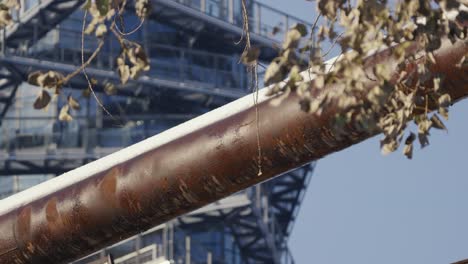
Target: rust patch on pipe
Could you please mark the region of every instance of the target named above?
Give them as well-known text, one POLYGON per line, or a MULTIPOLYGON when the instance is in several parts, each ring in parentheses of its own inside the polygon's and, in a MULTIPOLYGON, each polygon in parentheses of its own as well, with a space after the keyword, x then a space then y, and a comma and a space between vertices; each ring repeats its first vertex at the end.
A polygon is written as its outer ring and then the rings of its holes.
POLYGON ((52 225, 56 224, 55 222, 58 220, 59 216, 59 214, 57 208, 57 199, 58 198, 54 197, 47 202, 46 207, 46 218, 49 224, 52 225))
POLYGON ((104 199, 106 203, 113 207, 117 205, 116 202, 117 179, 117 176, 120 175, 120 171, 119 167, 115 167, 110 170, 103 178, 101 182, 99 187, 101 194, 104 199))
POLYGON ((120 203, 125 210, 126 210, 129 215, 134 215, 139 213, 142 209, 140 202, 139 195, 138 193, 127 189, 123 191, 121 196, 120 197, 120 203))
POLYGON ((16 228, 16 237, 19 243, 29 241, 31 238, 31 206, 26 206, 28 207, 23 208, 18 215, 17 219, 16 228))

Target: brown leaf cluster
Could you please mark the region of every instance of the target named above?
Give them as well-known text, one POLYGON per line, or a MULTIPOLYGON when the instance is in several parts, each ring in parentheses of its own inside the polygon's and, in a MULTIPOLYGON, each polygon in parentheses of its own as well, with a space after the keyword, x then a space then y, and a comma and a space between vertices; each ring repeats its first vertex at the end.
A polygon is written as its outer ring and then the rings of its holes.
POLYGON ((142 72, 150 70, 150 63, 145 51, 141 46, 137 44, 132 42, 132 47, 124 46, 122 51, 117 60, 117 72, 120 78, 122 84, 126 84, 130 79, 136 80, 140 76, 142 72))
MULTIPOLYGON (((314 77, 312 82, 300 82, 291 69, 302 66, 296 55, 298 44, 307 33, 302 26, 295 26, 287 34, 279 56, 269 66, 265 74, 265 84, 277 84, 289 75, 291 80, 284 86, 273 85, 272 94, 279 93, 289 90, 296 90, 301 97, 300 106, 304 111, 320 115, 326 107, 332 104, 340 109, 332 124, 336 136, 349 133, 349 128, 370 131, 377 130, 382 132, 381 148, 383 153, 389 153, 398 149, 405 135, 409 134, 404 142, 404 154, 411 159, 413 155, 413 143, 417 138, 422 148, 428 145, 431 128, 447 130, 439 115, 448 120, 448 108, 451 103, 450 97, 441 85, 444 76, 433 75, 429 69, 436 61, 433 51, 440 47, 442 39, 447 38, 451 40, 466 39, 468 2, 461 0, 445 0, 441 1, 419 0, 400 1, 393 7, 384 0, 359 0, 354 2, 346 0, 318 0, 317 7, 324 20, 322 24, 311 29, 310 44, 298 51, 309 53, 309 74, 314 77), (378 64, 368 71, 365 64, 367 57, 378 51, 390 47, 389 51, 398 65, 378 64), (331 67, 324 65, 321 45, 325 41, 339 44, 343 54, 334 61, 331 67), (317 98, 311 95, 310 88, 320 89, 331 84, 335 89, 328 89, 317 98), (414 134, 408 127, 408 122, 414 122, 418 131, 414 134), (429 115, 429 105, 438 107, 438 113, 429 115), (417 43, 419 52, 407 52, 409 47, 417 43), (376 85, 370 91, 365 85, 370 81, 376 85), (338 34, 335 28, 341 28, 342 32, 338 34)), ((467 62, 464 57, 458 64, 462 65, 467 62)))

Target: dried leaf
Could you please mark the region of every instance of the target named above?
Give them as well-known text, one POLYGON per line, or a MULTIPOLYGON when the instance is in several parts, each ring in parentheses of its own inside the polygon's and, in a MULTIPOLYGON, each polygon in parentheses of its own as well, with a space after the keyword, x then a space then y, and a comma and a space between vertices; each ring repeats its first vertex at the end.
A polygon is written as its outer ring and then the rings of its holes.
POLYGON ((297 29, 293 28, 294 29, 289 30, 287 34, 286 33, 286 38, 283 44, 283 48, 284 50, 288 49, 292 49, 297 48, 297 47, 302 36, 301 32, 297 29))
POLYGON ((392 74, 392 72, 391 65, 384 63, 380 63, 375 66, 375 70, 374 71, 376 76, 383 79, 384 80, 388 80, 391 78, 392 74))
POLYGON ((130 69, 128 65, 122 65, 118 67, 118 73, 122 84, 126 84, 128 81, 130 77, 130 69))
POLYGON ((104 87, 104 92, 108 95, 113 95, 117 93, 117 91, 114 85, 115 84, 110 83, 106 83, 104 87))
POLYGON ((449 120, 449 112, 448 108, 441 107, 438 109, 438 113, 443 117, 444 117, 445 120, 449 120))
POLYGON ((82 6, 83 10, 89 10, 91 8, 93 0, 86 0, 86 2, 83 6, 83 8, 82 6))
POLYGON ((415 134, 411 132, 408 136, 405 141, 405 146, 403 152, 403 153, 408 159, 412 159, 413 153, 413 143, 416 138, 416 136, 415 134))
POLYGON ((339 10, 340 4, 343 1, 324 0, 318 0, 318 7, 320 11, 321 15, 322 14, 330 20, 333 20, 336 16, 336 11, 339 10))
POLYGON ((428 134, 430 129, 432 126, 432 121, 426 118, 425 119, 419 122, 418 125, 418 133, 423 134, 428 134))
POLYGON ((285 87, 284 89, 283 87, 283 92, 280 94, 276 96, 270 101, 270 105, 275 106, 275 107, 280 105, 284 100, 286 100, 291 92, 292 89, 288 88, 290 87, 285 87))
POLYGON ((140 66, 141 65, 135 65, 130 68, 130 78, 135 80, 136 79, 138 78, 143 70, 140 66))
POLYGON ((283 72, 282 68, 277 60, 272 61, 265 72, 264 81, 265 85, 269 85, 273 83, 276 83, 282 80, 283 80, 284 76, 283 77, 283 72))
POLYGON ((461 68, 467 61, 468 63, 468 58, 467 60, 468 55, 466 55, 462 57, 459 62, 458 61, 456 65, 455 65, 457 68, 461 68))
POLYGON ((97 28, 96 29, 95 33, 96 37, 100 38, 104 36, 107 32, 107 28, 105 24, 99 24, 97 28))
MULTIPOLYGON (((314 113, 320 115, 322 112, 322 102, 320 100, 316 99, 311 101, 309 100, 308 110, 306 112, 314 113)), ((303 109, 304 111, 302 104, 301 105, 301 109, 303 109)))
POLYGON ((117 66, 121 66, 125 65, 125 53, 122 53, 121 56, 120 55, 117 59, 117 66))
POLYGON ((388 155, 388 154, 393 152, 398 149, 399 144, 397 143, 399 142, 394 139, 388 138, 385 138, 385 139, 381 141, 381 151, 383 155, 388 155))
POLYGON ((303 78, 300 73, 300 70, 299 66, 296 65, 292 67, 290 71, 289 76, 290 81, 294 83, 298 82, 303 81, 303 78))
POLYGON ((325 79, 323 75, 318 75, 314 78, 313 82, 314 84, 314 88, 320 89, 324 87, 325 85, 325 79))
POLYGON ((432 65, 435 65, 436 64, 436 60, 434 54, 432 52, 428 52, 427 55, 428 60, 430 61, 432 65))
POLYGON ((428 135, 423 133, 418 133, 418 137, 421 147, 422 148, 427 147, 425 146, 429 145, 428 135))
POLYGON ((49 103, 51 101, 51 97, 47 91, 43 89, 42 89, 40 94, 36 99, 33 105, 34 109, 42 109, 46 107, 49 103))
POLYGON ((89 88, 89 87, 85 89, 82 91, 82 96, 86 98, 89 98, 91 94, 91 90, 89 88))
POLYGON ((62 74, 55 71, 49 71, 46 73, 40 74, 37 78, 38 85, 44 88, 51 89, 60 89, 61 87, 64 76, 62 74))
POLYGON ((2 3, 4 5, 9 8, 13 8, 17 10, 19 10, 21 6, 20 1, 18 0, 3 0, 2 3))
POLYGON ((254 65, 257 63, 258 58, 260 54, 260 49, 257 47, 252 47, 248 49, 245 49, 241 56, 241 62, 245 65, 249 66, 254 65))
POLYGON ((321 41, 325 40, 328 35, 329 29, 329 28, 324 25, 321 25, 319 28, 317 35, 317 36, 319 40, 320 41, 321 41))
POLYGON ((145 18, 150 14, 152 9, 151 2, 148 0, 136 0, 135 3, 135 11, 137 16, 141 19, 145 18))
POLYGON ((33 72, 28 75, 28 79, 27 82, 32 85, 39 86, 38 78, 42 75, 42 72, 40 71, 36 71, 34 72, 33 72))
POLYGON ((3 28, 13 23, 12 17, 9 11, 7 10, 1 9, 0 12, 0 28, 3 28))
POLYGON ((281 28, 278 26, 274 26, 271 33, 272 35, 273 36, 274 36, 280 32, 281 32, 281 28))
POLYGON ((297 58, 296 53, 295 51, 291 49, 286 49, 282 54, 281 60, 281 64, 292 65, 296 65, 297 63, 297 58))
POLYGON ((408 159, 412 159, 413 153, 413 145, 411 142, 410 144, 406 144, 404 148, 403 153, 408 159))
POLYGON ((59 119, 60 121, 64 121, 68 122, 73 120, 72 116, 69 113, 69 108, 68 103, 61 108, 59 115, 59 119))
POLYGON ((302 37, 304 37, 308 34, 307 30, 307 26, 305 24, 299 23, 297 23, 291 28, 294 29, 298 30, 302 37))
POLYGON ((99 22, 100 19, 97 17, 93 17, 89 24, 87 25, 85 31, 83 32, 87 35, 92 34, 90 33, 94 32, 96 27, 99 22))
POLYGON ((109 6, 110 8, 109 1, 107 0, 95 0, 96 6, 98 10, 100 15, 102 16, 106 16, 109 11, 109 6))
POLYGON ((269 96, 275 95, 279 93, 282 89, 276 82, 271 88, 267 90, 266 95, 269 96))
POLYGON ((432 119, 430 119, 432 123, 432 127, 443 130, 447 130, 446 126, 443 123, 440 119, 435 113, 431 118, 432 119))
POLYGON ((416 135, 415 134, 411 132, 406 139, 405 142, 406 145, 413 143, 416 138, 416 135))
POLYGON ((434 78, 433 81, 434 91, 437 92, 440 90, 440 83, 441 79, 438 77, 436 78, 434 78))
POLYGON ((76 110, 80 110, 80 106, 79 102, 74 99, 70 94, 67 98, 68 105, 73 109, 76 110))
POLYGON ((438 100, 439 107, 449 107, 451 102, 451 98, 449 94, 444 94, 440 96, 438 100))
POLYGON ((142 70, 147 71, 150 69, 149 60, 144 49, 140 46, 136 46, 136 47, 129 49, 127 53, 129 60, 133 65, 137 66, 142 69, 142 70))

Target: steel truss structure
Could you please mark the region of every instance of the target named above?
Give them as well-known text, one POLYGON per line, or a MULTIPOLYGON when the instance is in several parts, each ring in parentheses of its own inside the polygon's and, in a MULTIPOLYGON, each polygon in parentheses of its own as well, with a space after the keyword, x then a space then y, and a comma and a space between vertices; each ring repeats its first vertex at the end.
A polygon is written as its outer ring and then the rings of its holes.
MULTIPOLYGON (((244 95, 248 92, 248 78, 227 72, 220 65, 242 52, 243 46, 234 44, 242 34, 242 22, 236 14, 236 0, 221 1, 215 6, 212 1, 204 0, 195 1, 153 0, 155 10, 149 18, 153 21, 174 28, 183 38, 183 45, 173 47, 166 44, 148 43, 145 39, 150 33, 144 32, 141 40, 148 49, 149 55, 153 62, 151 72, 135 81, 130 82, 126 87, 117 86, 117 97, 135 100, 150 100, 169 101, 180 106, 175 110, 169 107, 159 109, 157 113, 150 111, 140 114, 131 113, 126 116, 126 121, 145 122, 152 120, 170 120, 172 124, 180 123, 244 95), (187 64, 187 58, 204 58, 208 61, 214 61, 213 66, 198 68, 187 64), (162 54, 171 53, 171 59, 178 62, 165 64, 162 54), (216 76, 212 79, 199 77, 204 72, 216 76), (172 78, 167 78, 167 72, 173 74, 172 78)), ((294 263, 286 243, 306 189, 316 164, 311 164, 280 176, 234 196, 177 219, 173 224, 187 235, 199 232, 208 232, 207 227, 221 225, 232 235, 244 263, 294 263)), ((51 48, 41 43, 45 36, 54 32, 80 35, 76 28, 66 28, 66 24, 84 2, 80 0, 43 0, 29 8, 24 0, 21 9, 16 16, 17 22, 2 32, 2 54, 0 58, 0 122, 15 119, 6 115, 15 100, 15 95, 20 85, 26 81, 28 73, 35 70, 56 70, 65 73, 73 71, 79 63, 80 51, 79 47, 57 44, 51 48)), ((0 145, 0 175, 60 174, 111 153, 124 146, 133 143, 134 135, 122 141, 120 147, 101 147, 89 139, 98 128, 85 127, 78 136, 82 136, 81 143, 65 149, 56 141, 64 131, 40 135, 26 135, 16 132, 5 136, 0 145), (21 145, 29 140, 37 141, 41 144, 21 145)), ((301 20, 257 2, 253 2, 249 7, 253 30, 251 38, 252 44, 261 48, 261 60, 270 61, 276 54, 276 47, 289 26, 301 20), (278 25, 283 29, 279 35, 272 35, 270 30, 278 25), (270 18, 262 20, 262 16, 267 16, 276 15, 278 22, 270 18)), ((99 81, 94 90, 101 94, 104 81, 119 81, 113 62, 108 59, 115 57, 116 51, 109 46, 87 70, 88 74, 99 81)), ((77 76, 68 85, 68 89, 79 90, 88 87, 83 76, 77 76)), ((88 112, 85 116, 75 117, 83 124, 96 116, 88 112)), ((159 131, 144 129, 140 138, 145 138, 159 131)), ((165 259, 176 258, 165 251, 165 259)), ((44 122, 51 121, 51 118, 44 118, 44 122)), ((25 122, 28 117, 19 117, 25 122)))

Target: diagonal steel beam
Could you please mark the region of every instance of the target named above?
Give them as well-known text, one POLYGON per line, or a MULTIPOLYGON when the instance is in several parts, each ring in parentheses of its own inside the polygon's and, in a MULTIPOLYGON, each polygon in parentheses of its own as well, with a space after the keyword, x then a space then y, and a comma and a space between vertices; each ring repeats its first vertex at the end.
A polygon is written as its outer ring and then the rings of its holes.
MULTIPOLYGON (((362 131, 349 124, 347 128, 349 133, 338 137, 333 133, 331 120, 340 110, 336 101, 329 103, 321 115, 304 113, 298 105, 299 95, 292 93, 284 99, 279 107, 271 103, 274 97, 267 96, 267 90, 260 90, 258 105, 252 103, 252 94, 153 137, 22 192, 0 201, 0 263, 63 263, 86 255, 98 249, 133 235, 260 182, 355 144, 375 135, 378 131, 362 131), (260 136, 262 174, 259 175, 257 132, 260 136), (256 119, 257 109, 261 119, 256 119)), ((455 102, 468 96, 468 64, 458 68, 454 65, 468 52, 467 41, 460 41, 454 44, 446 42, 435 54, 437 65, 431 70, 435 73, 445 75, 445 88, 455 102)), ((396 69, 396 63, 387 49, 369 57, 365 64, 368 68, 385 62, 396 69)), ((325 90, 335 88, 331 86, 311 91, 318 95, 325 90)), ((365 89, 370 89, 376 84, 369 78, 365 89)), ((407 52, 417 52, 413 45, 407 52)))
POLYGON ((14 101, 15 96, 19 86, 15 84, 8 98, 0 98, 0 103, 2 103, 5 105, 0 113, 0 125, 1 125, 6 114, 9 108, 12 104, 14 101), (4 100, 6 101, 3 101, 4 100))

